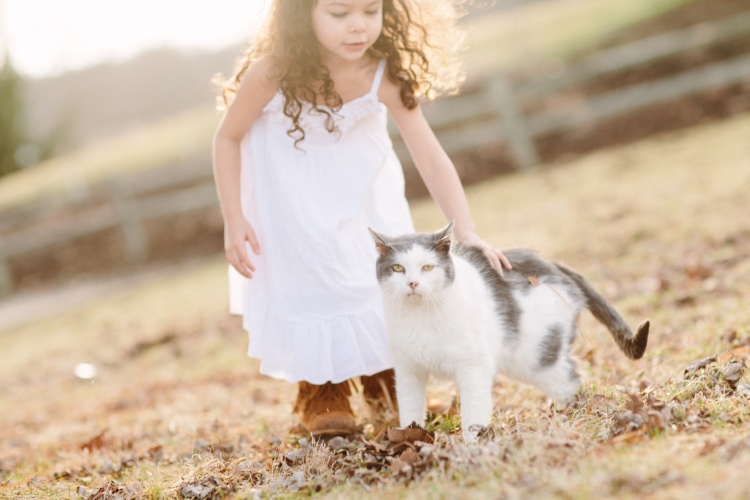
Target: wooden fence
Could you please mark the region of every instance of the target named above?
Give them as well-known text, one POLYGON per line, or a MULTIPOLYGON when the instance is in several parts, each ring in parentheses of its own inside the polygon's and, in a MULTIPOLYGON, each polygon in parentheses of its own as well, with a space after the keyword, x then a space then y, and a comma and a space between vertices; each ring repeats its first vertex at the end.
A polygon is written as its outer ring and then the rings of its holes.
MULTIPOLYGON (((640 40, 598 52, 557 74, 513 85, 504 75, 495 75, 470 93, 442 99, 425 107, 425 114, 443 146, 449 154, 499 142, 507 143, 518 168, 531 169, 540 164, 535 142, 536 138, 585 123, 591 124, 656 104, 672 101, 690 94, 750 81, 750 55, 740 56, 666 77, 591 96, 571 105, 533 113, 523 113, 524 103, 532 102, 613 73, 703 47, 714 45, 750 33, 750 13, 640 40)), ((149 242, 144 226, 148 219, 216 206, 217 202, 208 159, 204 157, 189 165, 112 180, 106 188, 109 195, 107 202, 81 208, 63 224, 39 227, 40 214, 33 210, 11 214, 0 214, 0 277, 0 294, 12 292, 15 284, 8 260, 106 229, 120 228, 131 263, 143 262, 149 254, 149 242)), ((405 160, 408 156, 403 144, 394 132, 394 145, 400 157, 405 160)), ((53 211, 66 209, 58 205, 53 211)))

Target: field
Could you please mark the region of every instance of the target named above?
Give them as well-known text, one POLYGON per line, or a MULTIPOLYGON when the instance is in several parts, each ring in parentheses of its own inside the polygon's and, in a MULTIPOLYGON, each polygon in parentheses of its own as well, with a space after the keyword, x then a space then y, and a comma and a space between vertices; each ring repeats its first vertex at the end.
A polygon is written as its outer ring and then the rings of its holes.
MULTIPOLYGON (((80 305, 52 315, 38 310, 38 318, 0 330, 0 409, 0 498, 180 498, 231 498, 323 495, 341 499, 375 494, 382 498, 602 498, 747 498, 750 494, 750 385, 745 370, 750 350, 750 259, 750 231, 748 187, 750 183, 750 114, 600 152, 570 162, 554 164, 532 174, 506 176, 470 187, 468 194, 482 236, 500 246, 529 246, 576 268, 609 297, 633 325, 650 317, 653 333, 646 356, 639 363, 625 360, 602 327, 585 316, 575 350, 586 381, 577 405, 556 413, 536 390, 500 379, 496 386, 493 431, 479 446, 462 446, 455 416, 437 413, 429 426, 433 436, 378 433, 362 415, 363 435, 356 439, 311 444, 288 432, 296 424, 291 409, 296 387, 257 375, 257 363, 245 357, 247 340, 236 319, 226 314, 225 265, 219 257, 189 262, 124 277, 80 305), (73 373, 78 363, 93 363, 97 374, 73 373)), ((430 201, 412 205, 416 224, 431 231, 445 223, 430 201)), ((430 387, 435 398, 450 402, 453 385, 437 381, 430 387)))

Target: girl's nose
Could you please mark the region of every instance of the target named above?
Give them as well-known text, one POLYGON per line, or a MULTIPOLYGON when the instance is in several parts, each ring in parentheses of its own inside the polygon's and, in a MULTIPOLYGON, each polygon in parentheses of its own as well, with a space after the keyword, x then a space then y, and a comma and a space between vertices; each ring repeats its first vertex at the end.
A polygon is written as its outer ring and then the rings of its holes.
POLYGON ((354 33, 358 33, 366 30, 366 24, 364 20, 361 16, 355 16, 350 27, 350 31, 354 33))

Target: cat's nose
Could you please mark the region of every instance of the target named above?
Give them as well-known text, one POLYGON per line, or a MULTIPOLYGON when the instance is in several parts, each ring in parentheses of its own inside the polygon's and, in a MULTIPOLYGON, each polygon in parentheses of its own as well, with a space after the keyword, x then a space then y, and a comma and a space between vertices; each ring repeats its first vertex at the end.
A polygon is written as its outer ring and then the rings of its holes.
POLYGON ((419 282, 415 281, 411 281, 408 283, 409 287, 413 290, 416 289, 416 288, 419 284, 419 282))

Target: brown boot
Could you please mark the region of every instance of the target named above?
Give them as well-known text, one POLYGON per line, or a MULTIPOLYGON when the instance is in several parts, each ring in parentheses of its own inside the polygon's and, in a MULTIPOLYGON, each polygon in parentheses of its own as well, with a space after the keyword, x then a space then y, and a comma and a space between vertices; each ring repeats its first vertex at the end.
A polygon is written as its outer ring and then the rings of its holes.
POLYGON ((357 429, 354 415, 348 400, 351 393, 349 380, 337 384, 327 383, 320 385, 315 385, 304 381, 299 382, 297 399, 294 410, 299 414, 302 427, 313 436, 342 436, 355 433, 357 429))
POLYGON ((398 407, 396 395, 395 376, 395 371, 392 369, 382 371, 371 376, 361 376, 361 381, 363 388, 363 396, 371 411, 374 423, 381 423, 393 425, 398 425, 398 407))

